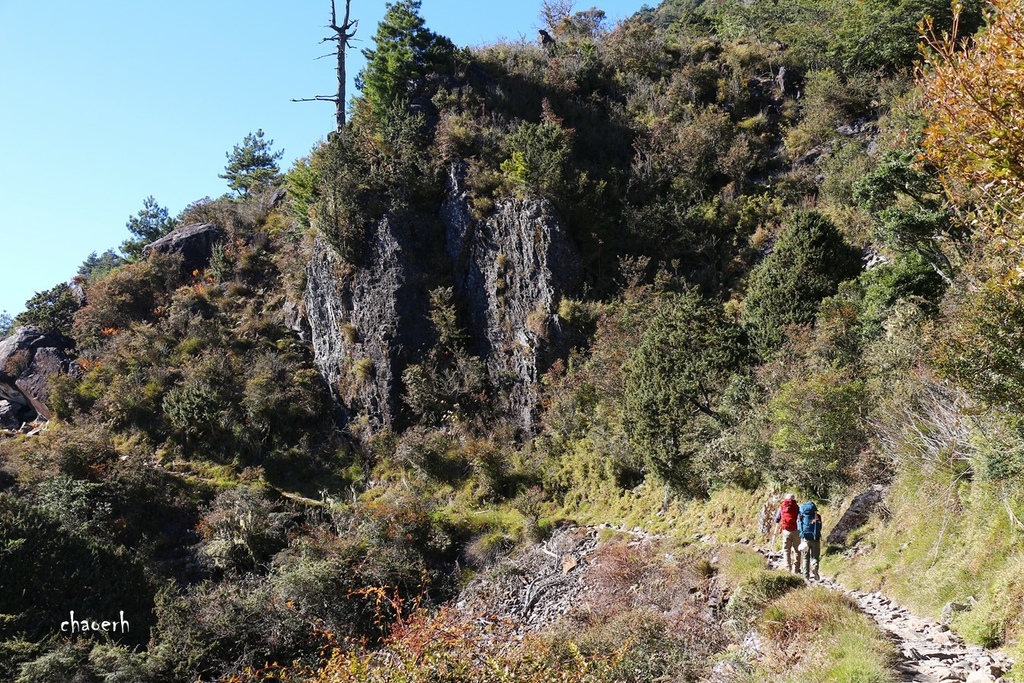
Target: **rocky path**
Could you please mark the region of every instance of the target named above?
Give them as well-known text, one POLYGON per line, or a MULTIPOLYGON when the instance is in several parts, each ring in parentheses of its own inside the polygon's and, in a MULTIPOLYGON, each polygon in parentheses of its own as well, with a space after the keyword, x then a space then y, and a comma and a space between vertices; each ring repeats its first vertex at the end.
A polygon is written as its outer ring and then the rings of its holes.
MULTIPOLYGON (((559 530, 549 539, 502 560, 493 571, 481 574, 466 587, 458 603, 460 610, 490 615, 510 628, 503 637, 518 639, 528 632, 543 631, 582 603, 586 589, 583 570, 594 563, 601 528, 576 527, 559 530)), ((931 619, 919 617, 879 593, 867 593, 848 589, 830 578, 824 577, 817 584, 844 593, 883 629, 897 646, 900 655, 896 667, 902 683, 1001 683, 1013 663, 1001 653, 967 645, 945 625, 931 619)), ((632 537, 626 545, 640 547, 651 539, 644 532, 618 530, 632 537)), ((782 554, 761 548, 761 552, 776 570, 784 567, 782 554)), ((733 679, 712 675, 711 681, 733 679)))
MULTIPOLYGON (((867 593, 848 589, 831 579, 824 577, 817 584, 842 592, 856 602, 865 614, 875 620, 899 648, 900 656, 897 668, 901 675, 901 681, 911 683, 1000 683, 1013 664, 1010 659, 1001 653, 974 646, 969 646, 946 626, 931 619, 917 616, 879 593, 867 593)), ((781 552, 766 554, 773 566, 778 569, 784 568, 781 552)))

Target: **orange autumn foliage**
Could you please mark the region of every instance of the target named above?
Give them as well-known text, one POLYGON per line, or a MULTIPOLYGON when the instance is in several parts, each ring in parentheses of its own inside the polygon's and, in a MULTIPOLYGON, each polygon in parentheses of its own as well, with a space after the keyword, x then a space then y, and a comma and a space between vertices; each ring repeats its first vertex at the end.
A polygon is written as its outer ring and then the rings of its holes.
POLYGON ((938 34, 931 21, 924 22, 923 29, 928 47, 919 73, 928 124, 925 130, 924 145, 927 156, 942 170, 942 180, 952 200, 973 214, 975 234, 985 243, 986 250, 993 249, 998 253, 1015 246, 1024 232, 1021 220, 1024 216, 1024 6, 1017 0, 991 0, 986 16, 987 28, 973 37, 962 39, 958 36, 959 6, 951 33, 938 34))

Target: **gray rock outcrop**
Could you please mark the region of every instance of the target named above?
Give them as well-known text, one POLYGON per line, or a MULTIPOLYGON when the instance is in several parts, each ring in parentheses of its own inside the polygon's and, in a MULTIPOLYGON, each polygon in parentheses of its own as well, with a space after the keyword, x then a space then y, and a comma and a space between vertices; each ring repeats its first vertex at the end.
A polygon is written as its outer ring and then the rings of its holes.
POLYGON ((144 247, 142 256, 146 258, 155 253, 164 254, 180 254, 182 261, 182 272, 186 275, 196 270, 205 269, 209 264, 214 245, 224 237, 224 231, 218 226, 207 223, 184 225, 144 247))
POLYGON ((46 333, 33 326, 18 327, 12 335, 0 341, 0 427, 7 429, 17 429, 23 424, 52 418, 48 405, 50 393, 48 378, 55 374, 67 373, 71 365, 70 351, 75 347, 71 340, 57 333, 46 333))
POLYGON ((513 199, 502 202, 493 214, 482 221, 474 220, 460 169, 452 169, 449 185, 450 191, 442 212, 446 230, 446 250, 452 262, 456 289, 467 304, 475 354, 485 360, 491 382, 507 399, 504 408, 517 417, 518 426, 529 432, 537 408, 540 375, 559 357, 567 353, 570 342, 557 314, 561 296, 576 292, 581 278, 581 265, 577 251, 549 202, 538 199, 513 199))
POLYGON ((399 378, 409 359, 429 343, 427 318, 428 295, 417 277, 424 269, 422 249, 418 248, 415 231, 409 223, 387 215, 377 224, 367 240, 363 267, 356 268, 342 262, 328 243, 317 240, 312 260, 307 267, 307 285, 304 299, 316 366, 342 407, 347 419, 362 411, 367 416, 372 432, 394 424, 400 396, 399 378))
POLYGON ((875 512, 883 502, 885 494, 885 487, 876 484, 869 489, 855 496, 846 507, 839 519, 826 538, 826 544, 846 545, 849 534, 866 524, 871 514, 875 512))
POLYGON ((308 268, 304 304, 317 366, 349 419, 364 412, 371 430, 394 425, 401 415, 402 373, 409 364, 422 362, 434 339, 429 320, 429 291, 438 286, 451 286, 464 308, 468 352, 484 361, 493 398, 505 413, 514 415, 518 428, 530 432, 537 408, 540 375, 558 358, 567 354, 572 341, 555 314, 562 296, 577 292, 582 270, 576 249, 550 203, 541 199, 512 199, 501 202, 492 214, 481 220, 474 218, 461 167, 452 170, 439 218, 385 216, 369 229, 358 268, 343 263, 325 240, 318 241, 308 268))

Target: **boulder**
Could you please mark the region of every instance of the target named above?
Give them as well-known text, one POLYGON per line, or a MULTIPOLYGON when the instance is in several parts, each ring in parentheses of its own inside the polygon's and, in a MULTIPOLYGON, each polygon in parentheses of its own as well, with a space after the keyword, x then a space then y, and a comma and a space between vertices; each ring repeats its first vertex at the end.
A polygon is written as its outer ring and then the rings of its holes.
POLYGON ((70 353, 74 348, 74 342, 61 334, 53 332, 45 332, 33 326, 18 327, 12 335, 0 341, 0 427, 7 429, 17 429, 24 423, 50 419, 51 415, 48 404, 50 392, 48 378, 53 375, 69 372, 71 365, 70 353))
POLYGON ((866 523, 871 514, 876 511, 885 498, 885 487, 877 484, 857 495, 852 499, 835 525, 829 533, 826 539, 826 544, 845 545, 849 534, 866 523))
POLYGON ((956 614, 970 610, 974 601, 973 595, 966 604, 952 601, 946 603, 941 610, 941 623, 947 625, 951 623, 953 618, 956 614))
POLYGON ((186 276, 196 271, 201 271, 209 265, 214 245, 224 238, 224 231, 218 226, 208 223, 187 225, 176 229, 143 248, 143 257, 148 258, 154 253, 165 254, 179 254, 182 259, 182 271, 186 276))

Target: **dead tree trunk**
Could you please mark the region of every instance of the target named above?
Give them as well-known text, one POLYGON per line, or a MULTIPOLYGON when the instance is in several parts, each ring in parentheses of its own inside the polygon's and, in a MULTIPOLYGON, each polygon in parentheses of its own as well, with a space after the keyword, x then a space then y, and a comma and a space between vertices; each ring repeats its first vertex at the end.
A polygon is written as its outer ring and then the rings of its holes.
POLYGON ((344 0, 345 4, 344 17, 340 25, 337 21, 337 17, 335 0, 331 0, 331 21, 328 26, 335 34, 325 37, 321 42, 337 42, 337 47, 335 51, 324 56, 336 56, 337 60, 336 72, 337 76, 337 94, 333 96, 320 95, 310 98, 303 98, 293 99, 294 102, 317 101, 325 101, 334 102, 336 107, 336 122, 337 130, 341 131, 345 124, 346 116, 345 112, 346 100, 346 81, 347 77, 345 59, 347 49, 356 32, 358 21, 350 19, 350 8, 351 0, 344 0))

